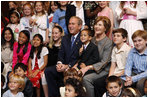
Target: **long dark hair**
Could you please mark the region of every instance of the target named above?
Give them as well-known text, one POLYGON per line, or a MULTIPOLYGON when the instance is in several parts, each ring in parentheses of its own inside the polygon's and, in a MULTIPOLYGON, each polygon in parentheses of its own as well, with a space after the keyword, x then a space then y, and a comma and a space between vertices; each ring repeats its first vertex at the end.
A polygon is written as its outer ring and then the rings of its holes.
POLYGON ((30 54, 30 58, 33 59, 34 57, 34 53, 36 49, 38 50, 37 54, 37 58, 40 59, 40 54, 44 45, 43 44, 43 37, 39 34, 37 34, 33 36, 33 40, 36 36, 37 37, 41 40, 41 43, 39 47, 34 47, 33 44, 31 50, 30 54))
POLYGON ((9 30, 10 34, 11 32, 12 37, 10 41, 10 49, 13 50, 13 45, 15 41, 13 32, 11 28, 9 27, 5 27, 3 31, 2 32, 1 44, 3 47, 6 43, 6 41, 4 37, 6 31, 9 30))
MULTIPOLYGON (((25 34, 28 39, 24 44, 25 44, 25 46, 23 50, 23 54, 25 54, 27 52, 29 40, 30 40, 30 34, 28 30, 23 30, 19 33, 21 33, 25 34)), ((21 45, 20 45, 18 41, 18 46, 17 53, 19 53, 21 45)))
POLYGON ((50 6, 48 10, 48 15, 49 15, 54 12, 52 11, 51 6, 52 2, 55 4, 53 5, 57 5, 59 9, 59 5, 58 1, 52 1, 50 2, 50 6))

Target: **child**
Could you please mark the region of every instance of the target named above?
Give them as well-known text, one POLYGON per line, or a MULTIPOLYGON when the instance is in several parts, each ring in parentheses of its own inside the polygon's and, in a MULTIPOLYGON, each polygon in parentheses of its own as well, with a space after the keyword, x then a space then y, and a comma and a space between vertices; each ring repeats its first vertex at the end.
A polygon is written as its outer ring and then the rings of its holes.
POLYGON ((23 5, 23 10, 24 18, 23 16, 20 20, 20 24, 24 27, 24 29, 29 31, 30 33, 31 38, 30 36, 30 38, 32 41, 31 37, 32 39, 31 32, 31 28, 29 24, 29 20, 31 19, 32 13, 32 8, 31 4, 27 3, 23 5))
POLYGON ((116 76, 109 76, 106 80, 106 87, 107 91, 108 92, 104 93, 103 97, 120 97, 122 92, 122 82, 120 78, 116 76))
POLYGON ((75 78, 68 78, 65 83, 65 97, 85 97, 86 96, 86 92, 84 90, 82 83, 82 81, 80 81, 75 78))
POLYGON ((1 44, 1 61, 2 61, 4 65, 4 69, 2 73, 5 77, 6 78, 7 73, 10 71, 12 71, 12 64, 13 50, 13 45, 15 41, 14 39, 14 35, 12 29, 9 27, 5 27, 2 33, 1 44))
MULTIPOLYGON (((30 55, 29 60, 28 70, 28 74, 29 78, 33 85, 34 88, 35 86, 36 90, 37 96, 40 97, 40 78, 42 81, 42 85, 47 84, 45 78, 44 74, 43 73, 48 61, 48 50, 47 48, 43 46, 43 38, 40 34, 36 34, 33 38, 33 44, 30 55), (43 74, 42 76, 40 75, 43 74)), ((44 90, 44 85, 43 88, 44 90)))
POLYGON ((98 1, 99 5, 101 8, 101 12, 98 13, 98 16, 105 16, 109 18, 111 22, 111 25, 109 33, 108 31, 106 35, 111 39, 112 39, 112 36, 113 24, 114 26, 113 21, 113 13, 112 9, 108 7, 108 3, 110 2, 107 1, 98 1))
POLYGON ((24 30, 20 32, 19 35, 18 42, 15 42, 13 46, 14 46, 13 49, 13 55, 12 68, 14 68, 14 66, 18 63, 22 63, 26 65, 27 66, 28 65, 28 61, 31 49, 31 44, 29 42, 30 38, 30 34, 29 31, 25 30, 24 30))
MULTIPOLYGON (((64 73, 64 83, 65 83, 67 79, 71 78, 75 78, 80 81, 82 81, 82 72, 80 71, 78 71, 74 68, 71 68, 67 69, 64 73)), ((60 87, 60 91, 61 97, 65 97, 65 87, 60 87)))
POLYGON ((98 62, 99 60, 99 54, 97 46, 95 45, 91 42, 92 36, 92 34, 90 30, 88 29, 83 29, 81 32, 80 39, 83 44, 81 48, 79 50, 80 59, 77 64, 76 63, 74 67, 77 67, 78 69, 82 69, 82 73, 83 71, 83 69, 90 66, 87 65, 91 65, 98 62))
POLYGON ((125 67, 125 73, 124 71, 125 77, 123 78, 125 81, 124 85, 127 86, 132 86, 130 85, 134 86, 136 84, 137 87, 136 87, 139 91, 143 90, 143 86, 141 86, 143 83, 143 79, 147 77, 147 32, 142 30, 138 30, 132 35, 132 39, 134 43, 134 45, 135 47, 131 49, 131 51, 129 52, 125 67))
POLYGON ((53 25, 54 27, 54 23, 52 22, 54 14, 54 13, 58 8, 58 1, 51 1, 50 3, 50 7, 48 11, 48 17, 47 28, 49 28, 49 36, 51 36, 53 25))
POLYGON ((46 43, 47 39, 48 41, 48 36, 46 31, 47 27, 47 18, 44 10, 44 6, 42 1, 36 1, 34 5, 35 9, 35 12, 36 14, 32 16, 29 22, 32 27, 32 34, 33 32, 32 37, 36 34, 38 33, 42 35, 44 43, 46 43))
POLYGON ((141 96, 140 92, 135 88, 130 87, 126 88, 125 88, 122 93, 121 97, 141 97, 141 96))
POLYGON ((59 0, 60 8, 56 10, 54 14, 53 21, 52 22, 56 24, 54 25, 60 25, 64 30, 65 35, 69 33, 68 32, 66 24, 65 15, 66 11, 66 7, 69 1, 60 1, 59 0))
POLYGON ((116 46, 115 45, 112 51, 112 54, 111 59, 112 57, 111 62, 112 60, 110 69, 109 74, 109 76, 114 75, 119 77, 123 75, 124 75, 124 70, 126 62, 127 57, 129 52, 131 48, 131 47, 126 44, 127 35, 127 31, 125 29, 120 28, 113 30, 113 41, 116 46))
POLYGON ((9 27, 13 30, 11 31, 13 31, 15 40, 18 41, 19 32, 22 30, 24 30, 24 28, 20 23, 19 25, 20 19, 20 15, 18 11, 14 10, 12 10, 9 17, 10 23, 6 26, 9 27))
POLYGON ((14 74, 18 75, 19 76, 20 76, 25 79, 25 87, 23 91, 22 92, 24 93, 24 97, 32 97, 33 95, 33 88, 32 84, 28 78, 26 77, 27 71, 27 66, 22 63, 17 63, 14 68, 14 74))
POLYGON ((23 78, 20 76, 13 74, 9 77, 9 83, 8 84, 9 90, 6 91, 3 95, 3 97, 24 97, 24 94, 22 92, 24 88, 25 84, 24 78, 23 78))
POLYGON ((147 16, 147 7, 145 3, 145 1, 121 1, 119 6, 117 6, 116 11, 115 9, 118 19, 122 20, 121 21, 119 27, 119 28, 123 28, 127 30, 128 34, 128 40, 129 46, 130 44, 133 48, 134 46, 131 36, 132 38, 133 33, 138 30, 144 30, 142 23, 139 19, 146 18, 147 16))

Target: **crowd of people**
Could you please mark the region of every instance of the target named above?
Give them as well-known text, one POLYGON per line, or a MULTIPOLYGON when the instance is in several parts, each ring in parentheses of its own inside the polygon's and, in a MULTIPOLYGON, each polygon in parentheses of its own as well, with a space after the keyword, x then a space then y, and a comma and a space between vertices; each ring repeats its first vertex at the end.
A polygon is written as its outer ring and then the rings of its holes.
POLYGON ((8 16, 2 13, 1 20, 1 96, 4 97, 136 97, 147 96, 147 1, 6 1, 9 7, 8 16))

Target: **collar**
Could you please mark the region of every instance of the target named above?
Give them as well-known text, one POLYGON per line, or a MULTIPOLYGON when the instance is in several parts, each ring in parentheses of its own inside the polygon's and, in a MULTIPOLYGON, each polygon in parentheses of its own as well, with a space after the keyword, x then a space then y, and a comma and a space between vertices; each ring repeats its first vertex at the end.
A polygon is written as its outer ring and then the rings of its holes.
POLYGON ((125 42, 119 50, 118 50, 116 46, 115 49, 116 54, 117 53, 122 52, 126 50, 128 46, 125 42))
POLYGON ((75 34, 77 35, 73 35, 70 37, 72 38, 72 36, 74 36, 75 38, 76 39, 79 33, 75 34))
MULTIPOLYGON (((70 4, 73 5, 77 8, 76 1, 74 1, 70 4)), ((80 7, 81 9, 83 6, 83 0, 82 3, 80 7)))
POLYGON ((85 45, 84 43, 84 48, 86 49, 90 42, 89 42, 85 45))
POLYGON ((138 52, 136 48, 133 48, 133 53, 136 53, 140 55, 146 55, 147 57, 147 47, 145 50, 143 54, 142 52, 142 54, 138 52))

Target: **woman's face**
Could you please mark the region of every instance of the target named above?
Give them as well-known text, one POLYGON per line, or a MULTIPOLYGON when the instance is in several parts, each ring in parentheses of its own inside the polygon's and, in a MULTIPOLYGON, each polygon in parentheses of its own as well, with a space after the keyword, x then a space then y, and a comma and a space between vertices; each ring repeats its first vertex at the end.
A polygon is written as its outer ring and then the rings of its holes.
POLYGON ((102 21, 98 21, 97 24, 94 25, 94 30, 96 35, 100 34, 98 35, 100 35, 104 33, 105 33, 106 29, 104 26, 103 22, 102 21))
POLYGON ((59 30, 58 28, 53 28, 52 35, 53 40, 56 41, 60 40, 62 36, 62 34, 59 30))
POLYGON ((8 42, 12 39, 12 35, 9 30, 6 30, 4 34, 4 39, 8 42))
POLYGON ((33 46, 35 47, 39 47, 41 44, 41 39, 37 36, 33 38, 33 46))

